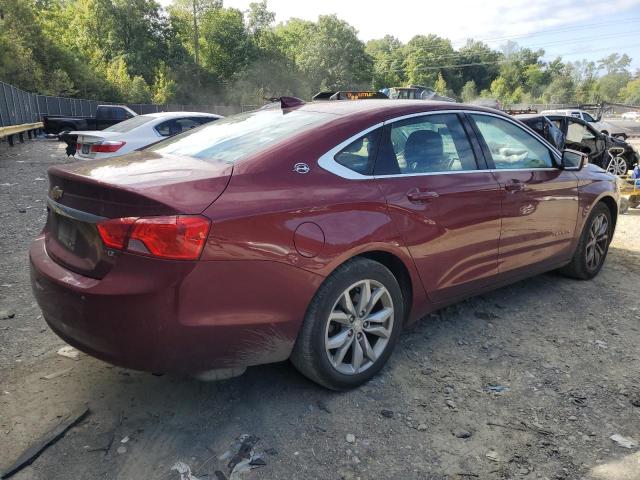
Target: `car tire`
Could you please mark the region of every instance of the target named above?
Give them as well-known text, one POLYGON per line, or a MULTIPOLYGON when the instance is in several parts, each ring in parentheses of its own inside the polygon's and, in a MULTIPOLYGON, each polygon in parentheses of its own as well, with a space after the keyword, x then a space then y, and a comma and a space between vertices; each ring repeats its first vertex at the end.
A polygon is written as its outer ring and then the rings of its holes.
POLYGON ((585 224, 572 260, 568 265, 561 269, 562 273, 573 278, 583 280, 589 280, 596 276, 599 272, 606 258, 611 237, 613 224, 611 214, 609 209, 604 203, 598 203, 594 207, 585 224))
POLYGON ((309 379, 329 389, 341 391, 357 387, 371 378, 383 367, 392 352, 401 330, 404 317, 403 296, 397 280, 390 270, 378 262, 360 257, 348 261, 339 267, 325 280, 316 293, 308 308, 290 359, 296 368, 309 379), (360 300, 363 291, 368 292, 369 302, 360 300))

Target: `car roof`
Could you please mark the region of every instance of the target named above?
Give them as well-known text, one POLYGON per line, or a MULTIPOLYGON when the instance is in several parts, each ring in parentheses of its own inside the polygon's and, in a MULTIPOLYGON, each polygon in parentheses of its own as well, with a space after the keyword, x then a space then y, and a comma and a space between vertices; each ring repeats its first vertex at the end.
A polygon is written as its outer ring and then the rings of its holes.
POLYGON ((176 112, 158 112, 143 114, 143 116, 151 117, 156 118, 165 118, 184 117, 205 116, 209 116, 219 118, 220 115, 203 112, 174 111, 176 112))
POLYGON ((504 113, 494 109, 475 105, 433 100, 382 99, 367 99, 365 100, 345 100, 309 102, 293 108, 305 111, 334 114, 343 117, 365 117, 369 120, 380 121, 401 116, 424 112, 438 111, 467 110, 497 114, 507 117, 504 113))
POLYGON ((540 114, 516 114, 518 115, 514 115, 514 117, 520 120, 524 120, 536 118, 546 118, 547 116, 548 115, 540 114))

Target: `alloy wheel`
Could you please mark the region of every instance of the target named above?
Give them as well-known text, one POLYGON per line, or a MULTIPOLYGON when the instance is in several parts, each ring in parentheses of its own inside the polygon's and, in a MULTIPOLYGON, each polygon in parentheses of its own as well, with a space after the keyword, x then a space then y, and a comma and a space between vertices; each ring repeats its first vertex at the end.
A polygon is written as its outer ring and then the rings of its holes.
POLYGON ((325 348, 327 356, 331 364, 338 372, 348 375, 353 375, 361 373, 371 367, 384 351, 389 343, 393 327, 394 317, 394 309, 391 295, 384 285, 374 280, 366 279, 354 283, 342 292, 332 309, 327 322, 325 334, 325 348))
POLYGON ((612 157, 607 167, 607 171, 615 175, 623 175, 627 173, 628 168, 625 158, 618 156, 614 156, 616 157, 612 157))
POLYGON ((608 220, 605 214, 601 213, 593 219, 590 227, 587 244, 586 245, 586 260, 587 268, 592 271, 598 268, 603 260, 607 250, 609 231, 608 220))

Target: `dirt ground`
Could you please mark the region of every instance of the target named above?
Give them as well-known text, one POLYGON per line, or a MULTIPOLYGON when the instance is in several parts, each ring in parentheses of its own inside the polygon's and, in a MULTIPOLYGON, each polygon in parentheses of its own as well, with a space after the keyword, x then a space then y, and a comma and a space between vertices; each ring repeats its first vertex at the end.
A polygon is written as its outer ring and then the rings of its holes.
POLYGON ((609 437, 617 434, 640 443, 640 209, 620 217, 607 262, 598 278, 588 282, 570 280, 553 273, 539 276, 453 306, 429 316, 404 333, 388 365, 378 377, 366 385, 348 393, 331 393, 309 382, 287 363, 251 368, 243 376, 220 383, 201 383, 190 378, 152 375, 113 367, 82 354, 76 361, 55 353, 65 344, 47 328, 30 293, 27 252, 29 243, 45 222, 46 167, 65 160, 61 143, 41 139, 11 148, 0 143, 0 468, 7 468, 22 451, 70 412, 86 404, 91 413, 29 466, 15 475, 13 479, 132 479, 177 480, 181 476, 171 468, 179 461, 190 467, 193 478, 218 480, 230 477, 230 466, 239 461, 237 438, 248 433, 241 450, 253 452, 255 469, 231 475, 233 479, 492 479, 496 478, 640 480, 640 448, 624 448, 609 437), (62 372, 57 378, 46 379, 42 376, 62 372))

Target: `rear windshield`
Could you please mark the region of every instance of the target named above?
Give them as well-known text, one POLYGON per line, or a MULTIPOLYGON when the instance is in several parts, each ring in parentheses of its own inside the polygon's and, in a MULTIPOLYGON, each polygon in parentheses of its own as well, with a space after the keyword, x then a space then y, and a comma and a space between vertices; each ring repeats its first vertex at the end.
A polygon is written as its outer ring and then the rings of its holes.
POLYGON ((294 135, 326 122, 332 118, 336 118, 334 114, 297 110, 285 112, 279 108, 247 112, 227 117, 175 136, 151 146, 148 150, 170 155, 185 156, 208 160, 218 160, 233 163, 245 156, 255 153, 294 135))
POLYGON ((104 131, 112 132, 125 133, 130 131, 136 128, 153 120, 155 117, 143 115, 139 115, 126 120, 104 129, 104 131))

